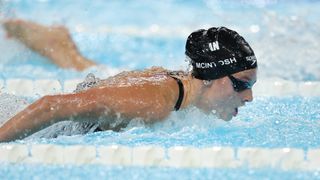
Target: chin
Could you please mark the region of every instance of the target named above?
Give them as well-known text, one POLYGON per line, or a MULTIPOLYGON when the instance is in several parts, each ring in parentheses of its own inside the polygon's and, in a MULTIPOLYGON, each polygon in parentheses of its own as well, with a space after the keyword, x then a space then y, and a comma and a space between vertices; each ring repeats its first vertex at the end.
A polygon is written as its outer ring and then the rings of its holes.
POLYGON ((219 115, 219 118, 225 121, 230 121, 233 117, 233 116, 229 114, 225 114, 223 115, 219 115))

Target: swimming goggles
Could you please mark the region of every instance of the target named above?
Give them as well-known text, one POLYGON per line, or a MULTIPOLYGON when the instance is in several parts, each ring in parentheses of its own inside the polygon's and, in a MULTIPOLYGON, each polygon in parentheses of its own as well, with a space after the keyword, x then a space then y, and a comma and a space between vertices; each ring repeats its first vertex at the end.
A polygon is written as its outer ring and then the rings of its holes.
POLYGON ((254 83, 255 82, 249 82, 238 79, 231 75, 228 75, 229 79, 231 80, 232 84, 233 87, 236 92, 240 92, 245 90, 247 89, 251 89, 253 87, 254 83))

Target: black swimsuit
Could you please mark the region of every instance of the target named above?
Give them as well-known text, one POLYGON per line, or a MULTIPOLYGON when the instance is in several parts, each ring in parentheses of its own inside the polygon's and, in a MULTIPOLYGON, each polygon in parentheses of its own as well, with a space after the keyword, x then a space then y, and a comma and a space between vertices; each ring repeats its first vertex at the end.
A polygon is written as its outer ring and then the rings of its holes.
POLYGON ((180 109, 184 96, 184 88, 183 84, 181 80, 173 76, 169 76, 176 80, 179 87, 179 95, 176 103, 174 107, 174 110, 177 111, 180 109))
MULTIPOLYGON (((179 72, 168 72, 168 75, 174 79, 175 79, 179 87, 179 95, 176 103, 174 107, 174 110, 177 111, 180 109, 184 96, 184 87, 182 81, 175 76, 179 76, 179 72)), ((97 127, 94 131, 94 132, 98 132, 103 130, 99 127, 97 127)))
POLYGON ((173 72, 168 72, 168 75, 174 79, 175 79, 179 87, 179 95, 176 103, 174 107, 174 110, 177 111, 180 109, 184 96, 184 87, 182 81, 178 78, 176 77, 179 76, 184 72, 178 71, 171 71, 173 72))

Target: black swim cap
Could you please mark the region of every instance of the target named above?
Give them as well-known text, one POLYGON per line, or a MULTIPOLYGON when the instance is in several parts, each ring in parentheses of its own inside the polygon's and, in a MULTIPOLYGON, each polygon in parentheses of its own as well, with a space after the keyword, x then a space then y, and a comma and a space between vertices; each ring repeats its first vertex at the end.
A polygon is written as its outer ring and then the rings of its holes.
POLYGON ((191 59, 191 63, 193 67, 192 73, 195 78, 203 80, 213 80, 245 70, 255 68, 257 67, 257 61, 253 51, 245 39, 236 32, 225 27, 213 27, 207 30, 201 29, 190 34, 187 40, 186 45, 186 50, 185 54, 191 59))

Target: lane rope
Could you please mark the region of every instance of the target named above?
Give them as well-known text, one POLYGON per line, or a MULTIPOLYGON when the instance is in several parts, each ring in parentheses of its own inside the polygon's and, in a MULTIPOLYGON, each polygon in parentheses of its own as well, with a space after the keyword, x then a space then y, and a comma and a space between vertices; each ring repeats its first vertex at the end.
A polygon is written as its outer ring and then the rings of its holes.
MULTIPOLYGON (((81 79, 76 79, 66 80, 62 82, 57 80, 44 79, 40 80, 18 79, 11 79, 1 80, 0 78, 0 92, 3 92, 20 96, 31 97, 64 93, 69 93, 73 91, 78 83, 84 81, 81 79)), ((254 96, 294 96, 313 97, 320 96, 320 81, 300 82, 296 82, 288 81, 280 79, 263 79, 259 80, 253 88, 254 96)))
POLYGON ((179 146, 167 148, 155 146, 146 146, 130 147, 117 145, 105 146, 79 145, 64 145, 42 144, 33 145, 11 144, 0 144, 0 163, 25 164, 54 164, 61 165, 65 164, 74 165, 88 165, 94 164, 114 166, 154 166, 158 167, 195 168, 236 168, 245 167, 254 169, 261 168, 275 168, 283 170, 315 171, 320 169, 320 149, 309 149, 307 152, 302 149, 290 148, 259 148, 245 147, 241 148, 225 147, 214 147, 200 148, 179 146))

